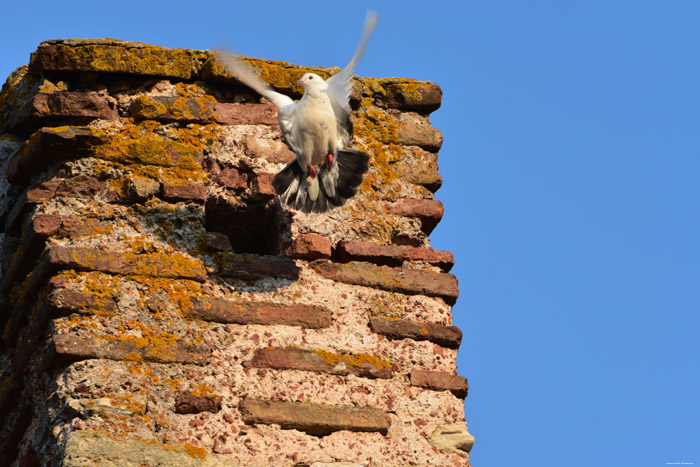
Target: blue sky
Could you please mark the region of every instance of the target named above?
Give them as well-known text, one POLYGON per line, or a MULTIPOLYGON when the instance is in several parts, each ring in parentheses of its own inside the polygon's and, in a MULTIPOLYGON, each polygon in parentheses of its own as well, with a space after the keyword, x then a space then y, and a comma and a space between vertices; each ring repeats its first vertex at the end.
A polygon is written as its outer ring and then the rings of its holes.
POLYGON ((443 106, 431 118, 446 137, 439 161, 445 183, 437 196, 446 206, 445 218, 432 235, 433 247, 453 251, 462 295, 454 309, 455 322, 465 333, 458 360, 460 374, 470 378, 466 412, 470 430, 477 438, 471 459, 475 466, 664 466, 671 462, 700 462, 700 356, 698 341, 700 302, 700 113, 700 3, 696 0, 535 0, 356 2, 177 2, 135 2, 128 0, 106 6, 98 2, 41 2, 4 5, 0 60, 2 79, 27 60, 41 40, 63 37, 112 37, 171 47, 209 49, 226 40, 248 55, 319 66, 344 66, 355 48, 366 9, 378 9, 382 18, 357 74, 381 77, 410 77, 438 82, 444 90, 443 106))

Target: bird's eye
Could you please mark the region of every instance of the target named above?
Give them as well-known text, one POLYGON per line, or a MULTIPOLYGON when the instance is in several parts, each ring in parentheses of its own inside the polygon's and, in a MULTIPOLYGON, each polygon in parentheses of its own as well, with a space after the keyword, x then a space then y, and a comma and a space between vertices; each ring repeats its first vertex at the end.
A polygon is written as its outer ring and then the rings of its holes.
POLYGON ((309 76, 308 78, 309 80, 313 79, 313 76, 309 76))

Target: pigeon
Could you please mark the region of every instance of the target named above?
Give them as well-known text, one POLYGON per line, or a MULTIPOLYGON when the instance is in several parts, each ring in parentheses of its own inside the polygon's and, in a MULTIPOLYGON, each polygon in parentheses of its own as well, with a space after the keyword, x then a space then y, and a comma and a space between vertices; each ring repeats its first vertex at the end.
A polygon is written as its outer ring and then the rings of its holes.
POLYGON ((356 52, 346 67, 326 80, 313 73, 305 73, 299 82, 304 88, 304 93, 299 102, 295 102, 288 96, 274 91, 258 74, 252 66, 233 55, 217 53, 219 60, 243 83, 271 101, 276 106, 283 140, 296 157, 273 178, 272 185, 281 202, 293 209, 305 212, 321 213, 343 205, 356 194, 364 174, 368 171, 370 158, 368 154, 347 148, 353 137, 353 125, 350 119, 351 110, 349 100, 352 89, 353 70, 364 53, 368 41, 377 23, 377 12, 369 12, 365 23, 364 32, 356 52))

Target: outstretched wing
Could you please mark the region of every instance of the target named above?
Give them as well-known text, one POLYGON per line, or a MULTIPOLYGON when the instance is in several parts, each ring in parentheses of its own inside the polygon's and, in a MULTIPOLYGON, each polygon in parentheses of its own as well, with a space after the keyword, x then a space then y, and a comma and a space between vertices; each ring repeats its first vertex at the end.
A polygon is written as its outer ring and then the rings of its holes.
POLYGON ((349 117, 351 112, 349 101, 353 86, 352 82, 354 69, 363 55, 370 37, 377 24, 378 18, 378 14, 373 11, 369 11, 365 23, 363 35, 356 51, 353 57, 344 69, 332 76, 327 80, 328 88, 326 92, 330 99, 335 114, 338 127, 338 134, 339 138, 338 143, 340 148, 344 147, 351 142, 353 133, 352 124, 349 117))
POLYGON ((231 54, 216 51, 215 54, 218 60, 230 71, 234 74, 235 78, 271 101, 276 107, 278 111, 278 117, 283 137, 286 143, 293 152, 298 153, 296 146, 291 141, 291 134, 295 124, 297 105, 289 96, 276 92, 261 78, 256 70, 248 63, 231 54))

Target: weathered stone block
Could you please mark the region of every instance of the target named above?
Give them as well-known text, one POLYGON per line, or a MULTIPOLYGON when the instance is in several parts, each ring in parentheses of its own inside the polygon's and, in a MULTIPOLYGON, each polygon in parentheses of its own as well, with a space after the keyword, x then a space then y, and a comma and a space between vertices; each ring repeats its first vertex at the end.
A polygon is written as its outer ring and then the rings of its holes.
POLYGON ((185 444, 170 443, 165 445, 155 440, 148 440, 126 439, 123 435, 109 434, 102 431, 86 431, 71 431, 66 438, 65 448, 59 453, 54 465, 61 465, 65 467, 83 467, 87 465, 99 465, 133 467, 137 466, 158 467, 164 466, 191 467, 237 467, 226 457, 208 453, 204 449, 185 444))
POLYGON ((465 423, 455 423, 448 425, 444 425, 437 428, 432 432, 429 438, 429 442, 438 449, 457 454, 469 460, 469 455, 474 443, 474 437, 468 431, 465 423))
POLYGON ((404 216, 417 218, 421 220, 421 228, 426 234, 430 234, 440 221, 444 213, 443 205, 440 201, 432 199, 415 199, 403 198, 394 203, 386 205, 385 210, 389 213, 396 214, 404 216))
POLYGON ((95 312, 112 314, 118 310, 116 303, 113 298, 106 296, 98 296, 85 292, 81 292, 62 288, 58 288, 51 291, 48 301, 55 313, 61 314, 78 313, 88 313, 95 312))
POLYGON ((213 98, 199 97, 160 96, 140 96, 131 104, 130 109, 131 116, 137 120, 155 120, 167 123, 171 122, 194 123, 206 124, 217 120, 214 108, 216 107, 213 98))
POLYGON ((250 103, 246 104, 232 103, 217 103, 213 105, 217 123, 229 125, 255 125, 259 124, 274 125, 278 124, 277 112, 276 107, 272 104, 267 103, 263 104, 256 104, 250 103))
POLYGON ((397 162, 392 167, 398 177, 407 182, 425 187, 433 193, 437 191, 442 185, 442 177, 438 171, 426 165, 418 165, 401 162, 397 162))
POLYGON ((391 108, 406 109, 428 112, 432 112, 440 107, 442 99, 442 91, 439 85, 429 82, 424 82, 406 79, 391 78, 377 81, 382 91, 372 94, 380 105, 391 108))
POLYGON ((192 298, 189 302, 182 304, 182 310, 186 315, 213 322, 239 324, 256 324, 298 326, 314 329, 329 327, 331 323, 331 311, 323 307, 311 305, 294 305, 290 306, 263 302, 236 302, 214 298, 203 300, 192 298))
POLYGON ((268 348, 257 350, 252 360, 244 363, 244 367, 255 368, 269 368, 285 370, 300 370, 345 375, 352 374, 356 376, 371 378, 391 378, 392 374, 391 363, 385 360, 367 354, 337 354, 330 352, 318 350, 309 350, 294 348, 268 348))
POLYGON ((280 140, 259 138, 252 135, 246 135, 243 141, 246 149, 246 153, 249 157, 256 158, 262 158, 274 163, 289 163, 297 156, 280 140))
POLYGON ((324 258, 329 258, 331 255, 331 244, 329 239, 320 235, 311 233, 307 234, 301 234, 295 238, 292 244, 285 251, 285 255, 292 258, 296 258, 308 260, 314 260, 324 258))
POLYGON ((27 184, 31 176, 36 172, 36 168, 54 159, 65 157, 78 157, 88 155, 93 147, 103 141, 102 137, 96 135, 90 127, 81 127, 65 126, 54 128, 45 127, 33 133, 22 148, 13 156, 8 165, 7 178, 12 184, 27 184))
POLYGON ((175 412, 181 414, 193 414, 207 411, 213 413, 217 413, 221 407, 221 397, 216 395, 197 395, 189 391, 185 391, 177 396, 175 403, 175 412))
POLYGON ((343 262, 356 261, 366 261, 381 265, 390 265, 394 266, 399 265, 406 261, 418 261, 433 264, 448 272, 454 264, 454 260, 453 256, 450 252, 409 246, 385 245, 379 245, 371 242, 361 241, 340 241, 336 247, 335 254, 338 260, 343 262))
POLYGON ((468 383, 466 378, 441 371, 413 370, 410 374, 410 380, 412 385, 438 391, 442 391, 449 390, 456 396, 460 398, 466 398, 468 394, 468 383))
POLYGON ((325 278, 351 284, 359 285, 408 294, 418 294, 443 298, 447 304, 454 304, 459 294, 457 279, 452 274, 403 268, 393 268, 385 266, 379 266, 363 262, 353 262, 345 264, 330 263, 319 260, 313 264, 314 269, 325 278))
POLYGON ((398 127, 398 140, 400 144, 409 146, 414 145, 430 151, 438 151, 441 147, 443 143, 443 138, 440 131, 427 125, 411 123, 400 123, 398 127))
POLYGON ((171 254, 169 255, 156 253, 139 255, 127 253, 112 252, 80 247, 71 247, 53 246, 45 252, 44 261, 52 270, 68 269, 100 271, 115 274, 148 275, 146 276, 192 279, 200 282, 207 279, 206 269, 201 261, 184 255, 171 254))
POLYGON ((98 359, 148 361, 163 363, 184 363, 204 365, 212 352, 203 345, 197 346, 187 345, 174 339, 144 338, 134 338, 129 336, 115 337, 111 336, 111 341, 104 338, 58 334, 53 336, 48 344, 49 358, 52 365, 58 365, 68 362, 87 359, 98 359))
POLYGON ((58 124, 64 125, 68 124, 75 125, 85 124, 94 119, 116 120, 120 117, 114 104, 99 95, 76 92, 55 92, 53 93, 40 93, 35 95, 12 120, 9 126, 11 131, 23 134, 29 133, 43 126, 50 126, 58 124))
POLYGON ((165 201, 174 202, 193 202, 199 204, 206 202, 206 188, 203 183, 195 183, 188 185, 183 185, 163 184, 162 189, 162 197, 165 201))
POLYGON ((462 336, 461 330, 454 326, 448 326, 430 323, 421 323, 396 319, 370 318, 370 326, 373 331, 386 336, 392 339, 403 339, 408 338, 416 340, 427 340, 448 348, 458 348, 461 342, 462 336))
POLYGON ((170 49, 141 43, 106 39, 58 39, 43 42, 31 56, 30 69, 34 71, 81 71, 170 77, 184 79, 190 79, 198 72, 205 57, 206 53, 184 49, 170 49))
POLYGON ((251 424, 277 424, 283 429, 295 429, 316 436, 325 436, 334 432, 343 430, 365 432, 378 432, 385 435, 388 431, 389 423, 387 416, 382 410, 369 407, 350 407, 315 404, 256 400, 247 398, 242 400, 239 408, 245 422, 251 424))

